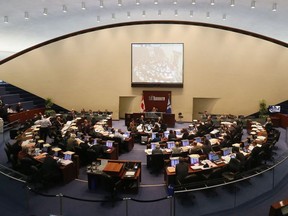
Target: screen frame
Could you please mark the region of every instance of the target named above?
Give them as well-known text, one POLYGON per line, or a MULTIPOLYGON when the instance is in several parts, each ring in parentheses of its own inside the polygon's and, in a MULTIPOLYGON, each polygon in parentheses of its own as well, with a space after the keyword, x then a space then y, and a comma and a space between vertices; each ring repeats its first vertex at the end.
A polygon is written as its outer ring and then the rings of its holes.
POLYGON ((183 88, 184 82, 184 43, 177 42, 173 43, 159 43, 153 42, 149 43, 141 42, 138 43, 134 42, 136 43, 131 43, 131 87, 168 87, 179 88, 183 88), (182 46, 182 79, 181 83, 173 83, 151 82, 133 82, 133 46, 138 45, 142 45, 140 44, 162 45, 173 44, 182 46))

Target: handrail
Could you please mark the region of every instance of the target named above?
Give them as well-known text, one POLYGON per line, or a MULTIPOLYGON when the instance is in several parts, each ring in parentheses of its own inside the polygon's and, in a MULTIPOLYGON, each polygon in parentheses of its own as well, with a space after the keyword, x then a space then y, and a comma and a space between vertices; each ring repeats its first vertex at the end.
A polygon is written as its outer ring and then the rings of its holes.
MULTIPOLYGON (((22 180, 18 178, 15 178, 15 177, 8 174, 4 172, 0 169, 0 173, 5 176, 11 179, 18 181, 22 183, 26 183, 26 180, 22 180)), ((1 163, 0 166, 2 169, 8 170, 12 173, 14 173, 26 179, 27 177, 21 173, 18 172, 14 170, 2 165, 1 163)))

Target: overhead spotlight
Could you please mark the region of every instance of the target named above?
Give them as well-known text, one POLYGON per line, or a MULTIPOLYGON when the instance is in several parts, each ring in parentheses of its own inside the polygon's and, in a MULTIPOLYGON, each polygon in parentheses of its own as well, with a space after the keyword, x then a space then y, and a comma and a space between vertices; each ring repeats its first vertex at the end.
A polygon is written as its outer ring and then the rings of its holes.
POLYGON ((158 0, 154 0, 154 4, 157 5, 158 4, 158 0))
POLYGON ((210 17, 210 12, 207 12, 206 14, 206 18, 209 19, 210 17))
POLYGON ((277 11, 277 3, 275 1, 272 6, 272 11, 275 11, 273 12, 277 11))
POLYGON ((158 16, 161 16, 162 12, 161 10, 158 10, 158 16))
POLYGON ((257 1, 253 0, 251 2, 251 7, 253 10, 256 6, 256 2, 257 1))
POLYGON ((227 15, 225 14, 223 14, 222 19, 225 20, 227 19, 227 15))
POLYGON ((62 6, 62 10, 65 14, 67 11, 67 6, 65 5, 62 6))
POLYGON ((196 4, 196 0, 192 0, 192 4, 195 5, 196 4))
POLYGON ((43 15, 46 16, 48 15, 48 10, 49 9, 45 8, 43 10, 43 15))
POLYGON ((190 17, 193 17, 194 12, 191 10, 190 13, 190 17))
POLYGON ((174 0, 173 3, 174 4, 176 5, 177 4, 177 0, 174 0))
POLYGON ((212 6, 215 5, 215 0, 211 0, 210 3, 212 6))
POLYGON ((118 6, 122 6, 122 0, 118 0, 118 6))
POLYGON ((104 7, 104 3, 103 0, 100 0, 99 7, 102 8, 104 7))
POLYGON ((115 14, 116 13, 112 13, 112 19, 115 20, 116 19, 115 14))
POLYGON ((140 0, 136 0, 136 5, 140 5, 140 0))
POLYGON ((127 17, 130 18, 131 16, 130 12, 127 12, 127 17))
POLYGON ((236 6, 235 5, 235 0, 231 0, 230 5, 232 7, 236 6))
POLYGON ((82 10, 86 10, 86 6, 85 2, 81 2, 81 8, 82 10))
POLYGON ((174 14, 176 16, 178 16, 178 11, 179 10, 175 9, 174 14))
POLYGON ((8 16, 4 16, 4 23, 8 23, 8 16))
POLYGON ((26 20, 29 19, 29 14, 26 10, 24 13, 24 17, 26 20))
POLYGON ((100 22, 100 16, 97 16, 97 22, 100 22))
POLYGON ((142 16, 145 17, 146 15, 146 11, 144 11, 146 10, 142 11, 142 16))

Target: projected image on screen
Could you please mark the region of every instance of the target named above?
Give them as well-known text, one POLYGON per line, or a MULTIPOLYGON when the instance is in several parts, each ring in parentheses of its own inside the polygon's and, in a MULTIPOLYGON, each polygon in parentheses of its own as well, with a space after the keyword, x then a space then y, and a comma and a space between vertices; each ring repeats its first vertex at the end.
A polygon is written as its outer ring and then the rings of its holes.
POLYGON ((158 86, 167 86, 171 85, 177 87, 183 87, 183 44, 177 43, 133 43, 132 46, 132 86, 158 86))

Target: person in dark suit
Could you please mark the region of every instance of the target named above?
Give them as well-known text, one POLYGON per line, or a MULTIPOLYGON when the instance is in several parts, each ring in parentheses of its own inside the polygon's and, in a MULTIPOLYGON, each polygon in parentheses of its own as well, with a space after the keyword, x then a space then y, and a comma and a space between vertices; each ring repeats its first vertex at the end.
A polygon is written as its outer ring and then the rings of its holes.
POLYGON ((175 168, 176 176, 177 180, 180 182, 182 182, 187 175, 188 175, 189 165, 186 161, 185 158, 181 157, 179 159, 179 163, 177 164, 175 168))
POLYGON ((57 162, 53 157, 54 153, 54 151, 50 150, 46 156, 40 169, 41 176, 44 181, 45 182, 50 184, 52 183, 56 183, 60 181, 62 177, 61 171, 57 162))
POLYGON ((16 112, 18 113, 24 111, 24 109, 21 103, 22 102, 18 102, 15 108, 16 112))
POLYGON ((239 160, 242 166, 244 167, 244 165, 246 161, 246 159, 243 153, 240 152, 239 147, 232 146, 234 147, 232 147, 232 151, 235 155, 235 158, 239 160))
POLYGON ((174 140, 176 140, 177 136, 176 138, 176 135, 173 130, 170 130, 169 132, 168 139, 169 141, 174 140))

